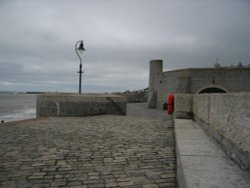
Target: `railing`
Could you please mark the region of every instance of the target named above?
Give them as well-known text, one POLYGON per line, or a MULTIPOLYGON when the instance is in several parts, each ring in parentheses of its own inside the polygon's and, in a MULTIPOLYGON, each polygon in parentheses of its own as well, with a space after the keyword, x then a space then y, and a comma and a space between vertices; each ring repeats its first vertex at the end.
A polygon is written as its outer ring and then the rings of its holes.
POLYGON ((126 112, 125 112, 121 109, 117 103, 115 103, 111 97, 107 97, 107 100, 111 101, 111 103, 123 114, 121 115, 126 115, 126 112))

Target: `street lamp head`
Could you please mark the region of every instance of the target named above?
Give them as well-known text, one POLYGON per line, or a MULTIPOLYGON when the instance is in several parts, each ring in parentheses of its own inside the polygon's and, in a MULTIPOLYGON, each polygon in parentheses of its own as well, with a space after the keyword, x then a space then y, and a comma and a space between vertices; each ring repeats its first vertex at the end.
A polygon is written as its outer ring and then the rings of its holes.
POLYGON ((77 49, 79 53, 82 53, 87 50, 84 48, 84 45, 83 40, 81 40, 78 48, 77 49))
POLYGON ((79 68, 79 73, 78 71, 79 75, 79 93, 81 93, 81 87, 82 73, 83 73, 82 68, 82 59, 80 55, 78 54, 82 54, 85 50, 86 51, 84 47, 84 45, 83 40, 80 40, 76 42, 75 45, 75 51, 77 55, 78 56, 80 61, 79 68))

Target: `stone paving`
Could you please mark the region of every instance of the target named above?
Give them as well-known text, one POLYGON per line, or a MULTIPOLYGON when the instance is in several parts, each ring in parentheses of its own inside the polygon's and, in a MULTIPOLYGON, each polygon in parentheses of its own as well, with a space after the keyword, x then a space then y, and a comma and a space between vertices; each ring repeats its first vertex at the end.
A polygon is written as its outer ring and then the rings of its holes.
POLYGON ((130 104, 128 107, 128 116, 113 116, 109 115, 78 118, 73 117, 61 118, 45 118, 8 123, 0 125, 0 186, 5 188, 12 187, 18 187, 22 188, 27 187, 58 187, 91 188, 114 187, 146 188, 163 187, 176 187, 176 163, 172 122, 162 111, 156 110, 147 110, 144 104, 130 104))

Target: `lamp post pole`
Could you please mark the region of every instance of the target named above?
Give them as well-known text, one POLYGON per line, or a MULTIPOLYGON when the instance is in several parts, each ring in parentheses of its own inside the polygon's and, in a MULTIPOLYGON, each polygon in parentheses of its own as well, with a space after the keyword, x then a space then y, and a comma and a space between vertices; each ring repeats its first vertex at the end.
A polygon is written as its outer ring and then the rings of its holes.
POLYGON ((83 42, 83 40, 80 40, 76 42, 75 47, 75 51, 77 55, 78 56, 80 61, 79 68, 79 73, 78 71, 79 75, 79 95, 81 92, 81 88, 82 82, 81 84, 82 80, 82 72, 83 74, 82 67, 82 59, 79 53, 83 53, 85 50, 83 42), (79 43, 79 47, 78 45, 79 43))
POLYGON ((81 93, 81 88, 82 82, 81 84, 82 80, 82 73, 83 73, 82 69, 82 65, 80 62, 79 69, 79 73, 78 71, 79 75, 79 93, 81 93))

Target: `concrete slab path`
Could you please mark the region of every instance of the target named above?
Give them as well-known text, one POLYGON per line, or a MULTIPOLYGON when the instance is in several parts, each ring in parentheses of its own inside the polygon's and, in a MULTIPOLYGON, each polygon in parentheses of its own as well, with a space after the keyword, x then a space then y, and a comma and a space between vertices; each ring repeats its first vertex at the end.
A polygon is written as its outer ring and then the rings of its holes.
POLYGON ((188 119, 175 119, 175 130, 177 153, 177 161, 178 170, 177 168, 178 180, 179 188, 250 188, 250 174, 242 170, 227 157, 219 146, 193 121, 188 119))
POLYGON ((149 188, 152 187, 176 187, 176 164, 172 121, 160 110, 147 110, 145 104, 128 104, 128 116, 113 116, 109 115, 78 118, 46 118, 1 124, 0 129, 0 187, 18 187, 22 188, 27 187, 73 187, 90 188, 113 187, 149 188))

